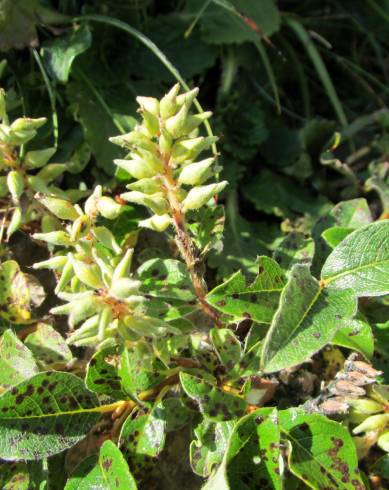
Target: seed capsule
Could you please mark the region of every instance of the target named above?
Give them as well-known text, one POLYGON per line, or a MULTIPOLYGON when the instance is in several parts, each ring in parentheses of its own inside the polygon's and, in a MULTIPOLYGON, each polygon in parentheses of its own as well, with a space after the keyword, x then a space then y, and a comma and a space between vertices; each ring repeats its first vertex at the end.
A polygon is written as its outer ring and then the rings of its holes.
POLYGON ((8 225, 7 230, 7 240, 19 229, 23 222, 23 215, 22 211, 20 207, 16 207, 13 212, 10 222, 8 225))
POLYGON ((141 227, 151 229, 155 231, 162 232, 166 230, 170 225, 172 223, 172 219, 168 214, 164 214, 162 215, 155 215, 150 218, 143 220, 142 220, 137 224, 141 227))
POLYGON ((198 209, 204 205, 214 196, 219 193, 225 188, 228 183, 227 181, 223 181, 218 183, 195 187, 191 189, 186 197, 183 202, 183 212, 190 210, 194 210, 198 209))
POLYGON ((191 185, 197 185, 203 182, 211 175, 210 168, 215 161, 215 158, 209 158, 198 162, 193 163, 186 166, 182 169, 178 178, 178 183, 182 184, 191 185))
POLYGON ((43 167, 49 161, 51 157, 55 154, 56 150, 55 148, 49 148, 47 149, 27 152, 23 162, 24 167, 28 169, 34 169, 43 167))
POLYGON ((380 431, 384 429, 387 425, 389 421, 389 414, 380 414, 376 415, 373 415, 364 420, 362 423, 353 429, 353 434, 359 434, 363 432, 373 431, 380 431))
POLYGON ((68 201, 56 197, 42 196, 37 196, 38 201, 41 203, 58 218, 64 220, 69 220, 74 221, 79 218, 79 214, 76 210, 73 204, 68 201))
POLYGON ((171 90, 160 100, 160 114, 163 119, 169 118, 175 114, 179 107, 176 101, 176 98, 180 90, 180 86, 177 82, 177 84, 173 86, 171 90))
POLYGON ((108 219, 115 219, 122 213, 123 207, 110 197, 103 196, 97 201, 97 206, 98 210, 102 216, 108 219))

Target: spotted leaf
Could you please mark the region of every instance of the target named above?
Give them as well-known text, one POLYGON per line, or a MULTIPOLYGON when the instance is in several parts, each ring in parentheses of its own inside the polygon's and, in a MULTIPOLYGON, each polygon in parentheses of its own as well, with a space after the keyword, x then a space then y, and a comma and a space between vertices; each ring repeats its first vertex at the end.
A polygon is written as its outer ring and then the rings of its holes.
POLYGON ((11 330, 6 330, 0 338, 0 384, 5 388, 12 386, 38 373, 38 367, 31 352, 18 338, 11 330))
POLYGON ((24 341, 25 345, 29 348, 39 362, 43 367, 47 367, 57 363, 63 364, 69 362, 73 357, 72 353, 65 340, 52 326, 44 323, 38 323, 35 331, 28 335, 24 341))
POLYGON ((301 410, 293 408, 279 412, 279 416, 281 432, 286 436, 289 441, 291 450, 288 461, 290 470, 299 478, 312 488, 325 489, 341 488, 345 490, 365 490, 359 473, 357 456, 354 443, 347 429, 340 424, 319 414, 307 414, 301 410))
POLYGON ((90 468, 92 460, 86 460, 84 464, 80 464, 65 486, 65 490, 89 490, 93 489, 100 490, 137 490, 137 485, 121 452, 115 444, 111 441, 107 439, 100 448, 99 457, 95 465, 90 468))
POLYGON ((264 490, 279 490, 283 488, 280 462, 280 431, 277 410, 272 408, 262 408, 240 419, 233 429, 222 462, 214 476, 209 480, 203 490, 232 490, 238 488, 242 490, 250 490, 254 488, 260 488, 264 490))
POLYGON ((198 403, 201 412, 206 417, 216 421, 222 421, 231 420, 240 417, 244 412, 246 407, 246 403, 243 398, 234 395, 223 391, 217 387, 199 377, 187 373, 181 372, 180 377, 181 384, 187 395, 198 403))
POLYGON ((85 380, 86 387, 90 390, 96 393, 104 394, 118 400, 122 400, 126 398, 126 395, 121 386, 121 378, 118 372, 117 361, 115 361, 115 356, 118 357, 115 348, 106 348, 95 353, 88 364, 85 380))
POLYGON ((40 373, 8 390, 0 396, 0 458, 7 460, 23 459, 28 460, 40 459, 60 452, 70 447, 81 440, 99 418, 97 397, 85 388, 82 380, 71 374, 52 371, 40 373))
POLYGON ((19 265, 15 261, 11 260, 3 263, 0 267, 0 316, 14 324, 24 324, 32 322, 32 308, 40 305, 44 299, 45 295, 43 289, 34 277, 20 271, 19 265))
POLYGON ((268 257, 263 256, 258 259, 258 274, 252 284, 248 285, 241 271, 238 271, 223 283, 212 290, 207 296, 207 301, 218 310, 224 313, 231 315, 237 319, 249 318, 257 322, 266 324, 270 323, 278 304, 279 297, 286 281, 283 271, 277 263, 268 257))

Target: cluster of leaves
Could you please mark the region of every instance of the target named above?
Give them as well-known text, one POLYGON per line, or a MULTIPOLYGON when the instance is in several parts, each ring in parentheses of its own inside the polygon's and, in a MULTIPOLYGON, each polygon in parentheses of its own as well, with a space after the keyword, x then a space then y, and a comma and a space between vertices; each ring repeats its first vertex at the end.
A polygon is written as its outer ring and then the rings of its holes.
POLYGON ((389 481, 389 376, 388 351, 389 231, 387 70, 389 4, 374 1, 352 2, 213 0, 157 1, 5 0, 0 3, 0 49, 5 55, 0 67, 0 142, 1 259, 0 277, 0 487, 6 489, 134 489, 138 488, 275 489, 384 489, 389 481), (216 113, 212 130, 198 97, 216 113), (202 151, 212 151, 212 155, 198 158, 202 151))

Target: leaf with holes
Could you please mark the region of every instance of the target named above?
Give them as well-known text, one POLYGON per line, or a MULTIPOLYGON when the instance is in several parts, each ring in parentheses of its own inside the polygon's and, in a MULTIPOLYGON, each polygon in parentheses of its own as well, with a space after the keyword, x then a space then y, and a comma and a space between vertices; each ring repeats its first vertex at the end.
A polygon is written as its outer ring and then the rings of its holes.
POLYGON ((29 349, 25 346, 11 330, 6 330, 0 338, 0 385, 5 388, 12 386, 38 373, 38 368, 33 356, 29 349))
POLYGON ((85 388, 82 380, 71 374, 52 371, 38 374, 8 390, 0 396, 0 458, 7 460, 13 460, 17 459, 30 460, 40 459, 60 452, 72 446, 81 440, 99 418, 97 397, 85 388))
POLYGON ((115 364, 115 357, 117 357, 117 350, 114 348, 106 348, 95 353, 88 364, 85 380, 85 384, 88 389, 96 393, 104 394, 118 400, 122 400, 126 398, 127 395, 121 386, 121 378, 118 371, 118 368, 115 364), (111 360, 111 362, 106 361, 111 360))
POLYGON ((193 286, 188 275, 187 269, 183 263, 172 259, 161 259, 157 258, 146 261, 136 272, 140 281, 142 281, 142 290, 150 296, 166 299, 168 301, 173 300, 190 301, 194 299, 195 295, 193 290, 193 286))
POLYGON ((72 353, 65 340, 52 326, 44 323, 38 323, 34 332, 28 335, 24 341, 25 345, 29 348, 39 362, 41 364, 45 367, 58 363, 62 364, 67 363, 72 360, 73 356, 72 353))
POLYGON ((235 424, 233 421, 219 422, 214 422, 207 419, 203 419, 194 431, 196 439, 191 442, 190 447, 190 463, 194 472, 200 476, 204 477, 208 477, 211 473, 215 465, 220 464, 223 458, 224 453, 227 447, 232 430, 235 424))
POLYGON ((160 412, 155 413, 156 405, 146 414, 138 416, 137 418, 128 417, 122 427, 119 440, 119 444, 122 451, 127 460, 131 460, 131 468, 136 477, 140 477, 142 473, 150 470, 157 461, 156 458, 162 451, 165 445, 166 433, 166 420, 158 415, 160 412))
POLYGON ((338 289, 352 288, 355 295, 359 297, 368 296, 377 296, 389 294, 389 220, 381 220, 363 227, 356 230, 345 238, 333 251, 327 259, 322 269, 321 278, 329 288, 338 289))
POLYGON ((18 263, 12 260, 1 263, 0 270, 0 316, 14 324, 26 324, 32 322, 32 307, 38 307, 44 301, 45 294, 43 289, 34 277, 23 273, 20 269, 18 263))
POLYGON ((223 391, 209 382, 199 377, 187 373, 181 372, 180 377, 181 384, 186 394, 198 403, 200 410, 204 416, 215 421, 225 421, 239 418, 244 412, 246 407, 246 403, 243 398, 223 391))
POLYGON ((279 412, 280 430, 289 441, 291 449, 289 457, 289 468, 294 474, 312 488, 341 488, 345 490, 362 490, 366 487, 362 483, 358 468, 358 462, 355 445, 347 429, 338 423, 318 414, 307 414, 301 410, 293 408, 279 412))
POLYGON ((249 490, 253 488, 258 488, 279 490, 283 489, 280 467, 280 431, 277 410, 272 408, 262 408, 240 419, 232 431, 222 463, 215 474, 208 482, 204 489, 211 490, 232 490, 238 488, 242 490, 249 490))
POLYGON ((279 265, 273 260, 267 257, 263 256, 258 258, 258 274, 254 281, 248 286, 243 275, 240 271, 234 274, 222 284, 213 289, 207 296, 207 301, 218 310, 230 315, 237 319, 248 318, 260 323, 270 323, 278 304, 280 294, 286 282, 285 276, 279 265))
POLYGON ((92 489, 101 490, 137 490, 137 485, 130 471, 127 463, 121 452, 112 441, 108 440, 101 445, 98 461, 90 470, 91 460, 86 460, 84 464, 80 464, 65 486, 65 490, 88 490, 92 489))
POLYGON ((302 363, 332 340, 337 331, 355 314, 357 305, 352 291, 348 290, 344 291, 322 288, 317 280, 312 277, 307 266, 296 265, 292 270, 287 284, 281 294, 280 303, 264 342, 261 363, 262 369, 266 372, 273 372, 302 363))

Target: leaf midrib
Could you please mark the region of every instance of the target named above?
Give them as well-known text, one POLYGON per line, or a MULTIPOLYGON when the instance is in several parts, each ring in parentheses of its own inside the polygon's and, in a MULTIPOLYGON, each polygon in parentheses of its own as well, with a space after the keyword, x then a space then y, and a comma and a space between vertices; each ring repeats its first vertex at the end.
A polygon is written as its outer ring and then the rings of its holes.
POLYGON ((373 262, 349 269, 338 274, 336 274, 327 278, 322 278, 325 283, 325 284, 329 284, 333 281, 337 279, 346 275, 352 274, 361 270, 371 267, 373 267, 387 263, 389 266, 389 259, 383 259, 385 260, 373 262))

